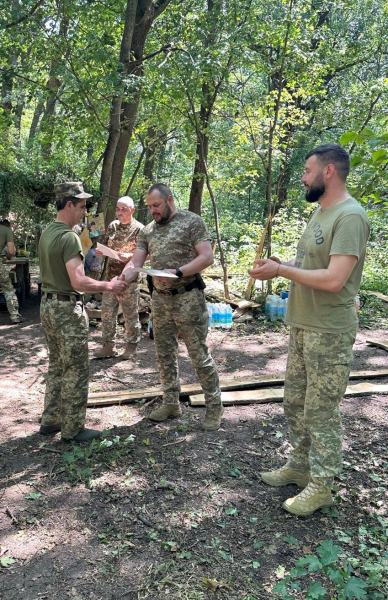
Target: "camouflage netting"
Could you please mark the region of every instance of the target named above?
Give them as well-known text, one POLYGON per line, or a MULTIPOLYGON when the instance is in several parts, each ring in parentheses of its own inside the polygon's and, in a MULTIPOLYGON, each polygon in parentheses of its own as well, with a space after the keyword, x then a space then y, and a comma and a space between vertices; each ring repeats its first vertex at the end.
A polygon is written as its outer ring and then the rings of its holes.
POLYGON ((33 204, 40 207, 45 208, 49 202, 53 200, 53 189, 54 181, 47 179, 40 179, 18 172, 4 171, 0 173, 0 215, 6 215, 9 211, 14 210, 20 211, 25 207, 31 206, 33 204))

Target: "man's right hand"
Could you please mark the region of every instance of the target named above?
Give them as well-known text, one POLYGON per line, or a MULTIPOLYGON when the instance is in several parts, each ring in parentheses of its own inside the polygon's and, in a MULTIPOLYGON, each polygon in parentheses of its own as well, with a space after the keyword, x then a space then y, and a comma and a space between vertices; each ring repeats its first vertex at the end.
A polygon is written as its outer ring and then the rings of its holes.
POLYGON ((95 255, 99 257, 103 257, 104 255, 100 250, 96 249, 95 250, 95 255))
POLYGON ((128 284, 124 281, 115 277, 110 282, 111 286, 110 291, 114 293, 114 294, 118 296, 122 296, 128 287, 128 284))

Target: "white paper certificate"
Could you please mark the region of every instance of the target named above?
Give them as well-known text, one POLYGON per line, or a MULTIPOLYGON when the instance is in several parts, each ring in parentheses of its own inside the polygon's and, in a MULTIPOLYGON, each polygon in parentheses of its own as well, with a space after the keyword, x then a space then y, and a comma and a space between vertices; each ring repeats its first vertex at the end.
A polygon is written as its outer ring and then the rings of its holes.
POLYGON ((106 256, 122 262, 124 262, 119 256, 118 252, 104 245, 97 242, 97 247, 96 249, 100 251, 102 254, 106 256))
POLYGON ((133 270, 137 272, 144 273, 148 275, 153 276, 164 277, 177 278, 177 275, 171 273, 171 272, 164 270, 153 269, 149 269, 134 267, 133 270))

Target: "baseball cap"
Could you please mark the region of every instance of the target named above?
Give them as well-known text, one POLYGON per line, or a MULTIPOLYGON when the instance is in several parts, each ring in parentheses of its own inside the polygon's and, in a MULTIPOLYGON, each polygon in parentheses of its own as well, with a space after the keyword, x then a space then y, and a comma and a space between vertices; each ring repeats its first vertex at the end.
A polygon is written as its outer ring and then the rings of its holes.
POLYGON ((83 186, 82 182, 66 182, 60 183, 54 185, 55 196, 57 200, 68 197, 74 197, 82 199, 85 199, 93 197, 93 195, 85 192, 83 186))

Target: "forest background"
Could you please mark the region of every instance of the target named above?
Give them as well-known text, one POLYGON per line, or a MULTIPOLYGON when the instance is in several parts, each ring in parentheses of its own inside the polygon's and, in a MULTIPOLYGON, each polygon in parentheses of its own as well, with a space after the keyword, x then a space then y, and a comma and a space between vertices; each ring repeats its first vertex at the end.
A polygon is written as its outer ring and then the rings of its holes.
POLYGON ((362 287, 387 293, 388 149, 387 103, 388 89, 388 3, 380 0, 335 0, 331 1, 273 0, 264 3, 257 0, 132 0, 113 0, 107 3, 96 0, 2 0, 0 14, 0 64, 1 86, 0 119, 0 216, 10 218, 19 244, 34 253, 41 229, 54 217, 53 183, 67 179, 83 181, 86 189, 95 195, 94 211, 103 212, 108 223, 113 217, 118 197, 127 193, 135 199, 138 220, 148 222, 144 198, 149 184, 159 181, 170 185, 179 206, 202 215, 215 238, 218 229, 229 270, 244 274, 252 262, 269 213, 274 215, 265 250, 289 259, 309 212, 300 182, 306 152, 318 144, 330 142, 342 143, 351 155, 350 191, 365 206, 372 220, 372 232, 362 287))

